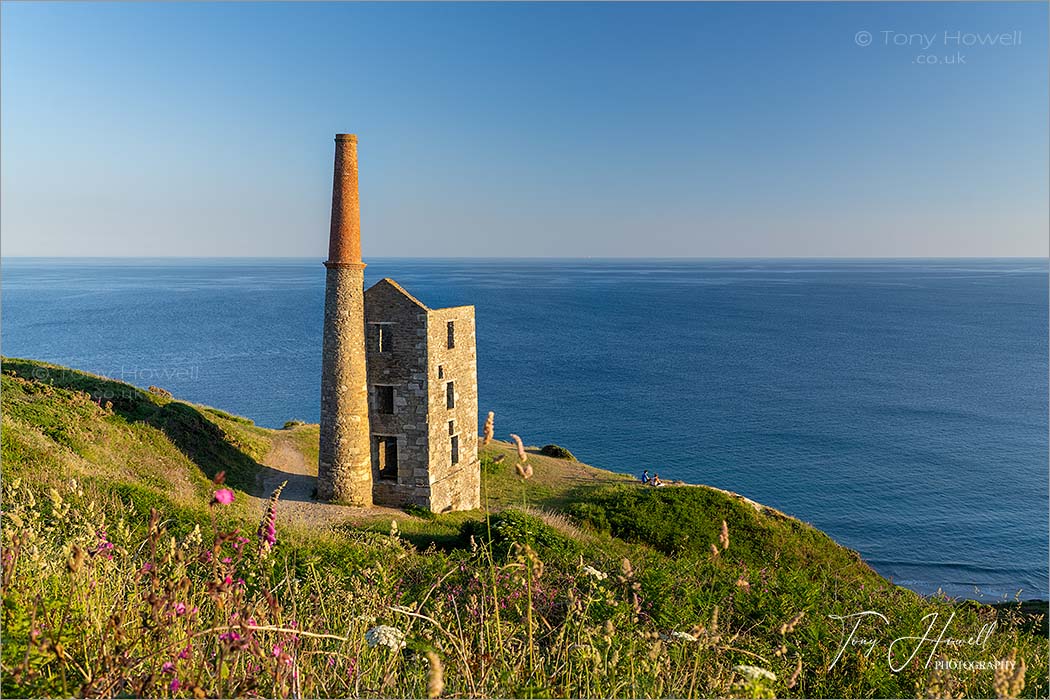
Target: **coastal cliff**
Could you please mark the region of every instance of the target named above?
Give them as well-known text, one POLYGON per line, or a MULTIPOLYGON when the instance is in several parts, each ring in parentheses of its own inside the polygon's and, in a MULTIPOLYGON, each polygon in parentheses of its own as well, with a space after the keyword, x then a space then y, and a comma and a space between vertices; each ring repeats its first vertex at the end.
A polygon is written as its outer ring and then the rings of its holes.
MULTIPOLYGON (((702 486, 644 487, 631 477, 526 449, 532 476, 522 480, 514 467, 522 457, 511 443, 494 441, 482 449, 482 509, 440 516, 425 511, 328 505, 313 501, 319 427, 299 424, 272 431, 217 409, 182 402, 168 394, 36 361, 4 358, 2 382, 3 549, 3 691, 5 695, 236 695, 549 697, 654 696, 1007 696, 1044 697, 1048 694, 1045 622, 1035 613, 918 595, 881 578, 859 556, 810 525, 736 494, 702 486)), ((498 431, 527 434, 529 426, 498 426, 498 431)))

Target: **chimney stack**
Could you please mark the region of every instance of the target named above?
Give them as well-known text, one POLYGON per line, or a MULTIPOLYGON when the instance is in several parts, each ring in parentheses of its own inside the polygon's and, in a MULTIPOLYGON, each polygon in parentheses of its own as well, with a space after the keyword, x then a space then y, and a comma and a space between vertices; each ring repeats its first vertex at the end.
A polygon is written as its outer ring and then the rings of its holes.
POLYGON ((367 507, 372 505, 372 472, 365 347, 365 332, 363 294, 363 273, 365 265, 361 262, 356 135, 338 133, 336 137, 329 256, 326 262, 326 286, 322 357, 321 412, 317 495, 319 499, 367 507))
POLYGON ((336 144, 334 168, 329 255, 328 263, 361 263, 360 244, 360 213, 358 191, 357 136, 350 134, 338 134, 335 138, 336 144))

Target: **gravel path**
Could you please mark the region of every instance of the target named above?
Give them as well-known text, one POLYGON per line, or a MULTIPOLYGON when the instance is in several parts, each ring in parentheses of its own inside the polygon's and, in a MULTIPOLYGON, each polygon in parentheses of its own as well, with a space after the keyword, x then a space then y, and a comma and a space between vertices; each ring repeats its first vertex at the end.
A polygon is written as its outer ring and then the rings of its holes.
POLYGON ((263 466, 256 477, 255 497, 264 503, 282 482, 287 481, 279 501, 277 512, 280 520, 313 528, 323 528, 346 522, 356 523, 381 517, 407 517, 403 511, 382 507, 364 508, 330 504, 316 501, 313 494, 316 484, 317 466, 307 462, 302 453, 289 437, 277 436, 270 452, 262 462, 263 466))

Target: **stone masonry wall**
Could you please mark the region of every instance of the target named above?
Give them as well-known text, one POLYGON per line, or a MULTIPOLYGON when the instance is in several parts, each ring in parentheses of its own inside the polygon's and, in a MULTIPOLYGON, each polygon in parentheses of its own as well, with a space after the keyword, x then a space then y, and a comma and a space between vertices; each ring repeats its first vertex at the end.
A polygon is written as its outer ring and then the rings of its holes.
POLYGON ((431 488, 428 473, 428 431, 427 426, 428 386, 426 379, 427 355, 427 309, 390 280, 382 280, 365 292, 365 325, 369 396, 369 418, 372 434, 370 467, 372 471, 374 503, 382 505, 399 506, 411 504, 429 508, 431 488), (377 448, 375 439, 377 435, 397 437, 398 477, 396 482, 381 480, 377 466, 377 448), (392 385, 394 389, 393 415, 378 412, 378 389, 379 385, 392 385), (389 352, 379 352, 377 327, 381 324, 391 343, 389 352))
POLYGON ((326 274, 325 319, 323 337, 318 492, 318 498, 368 507, 372 505, 371 459, 367 424, 367 381, 363 350, 363 264, 328 264, 326 274))
POLYGON ((480 465, 478 459, 478 407, 475 322, 473 305, 429 310, 427 324, 427 340, 428 351, 427 377, 430 415, 429 442, 430 509, 435 512, 480 508, 480 465), (452 433, 459 436, 459 459, 457 464, 451 464, 451 440, 449 421, 453 421, 452 433), (455 404, 453 409, 447 408, 446 385, 453 381, 455 404), (454 321, 455 348, 447 348, 447 324, 454 321))

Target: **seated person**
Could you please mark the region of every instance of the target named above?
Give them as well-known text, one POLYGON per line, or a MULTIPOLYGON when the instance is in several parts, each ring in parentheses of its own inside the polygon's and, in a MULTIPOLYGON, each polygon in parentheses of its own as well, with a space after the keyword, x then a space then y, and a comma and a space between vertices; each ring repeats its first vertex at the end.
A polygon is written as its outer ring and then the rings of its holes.
POLYGON ((651 478, 647 469, 643 471, 641 479, 642 483, 647 485, 651 483, 651 478))

